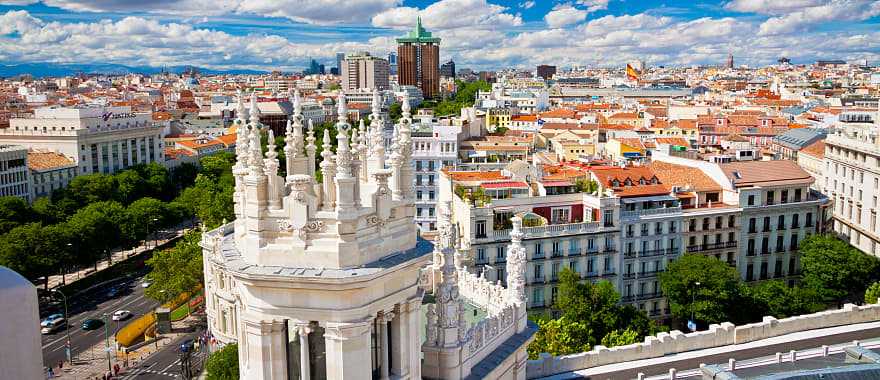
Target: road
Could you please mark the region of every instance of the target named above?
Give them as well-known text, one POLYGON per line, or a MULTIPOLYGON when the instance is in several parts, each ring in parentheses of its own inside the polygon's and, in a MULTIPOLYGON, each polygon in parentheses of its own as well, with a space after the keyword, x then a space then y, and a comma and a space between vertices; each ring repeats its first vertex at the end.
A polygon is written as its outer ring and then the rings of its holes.
POLYGON ((846 332, 838 334, 818 337, 790 342, 769 345, 716 355, 711 355, 693 359, 673 360, 656 365, 640 366, 624 370, 608 372, 588 376, 583 376, 576 373, 564 374, 548 377, 552 379, 579 379, 588 378, 593 380, 604 379, 636 379, 639 373, 643 373, 647 376, 652 376, 668 374, 670 368, 676 368, 682 370, 698 368, 701 363, 707 363, 711 364, 726 363, 729 358, 733 358, 738 361, 772 355, 778 352, 787 352, 791 350, 800 350, 829 345, 851 342, 855 340, 865 340, 880 337, 880 328, 872 328, 863 330, 846 332))
MULTIPOLYGON (((187 339, 193 338, 199 334, 198 332, 192 332, 175 339, 174 343, 167 345, 159 351, 145 359, 137 368, 131 369, 120 376, 120 380, 136 379, 137 380, 164 380, 176 378, 180 378, 181 369, 179 353, 179 349, 180 343, 187 339)), ((206 358, 206 350, 202 349, 201 352, 193 354, 191 361, 197 368, 201 368, 201 362, 206 358)), ((197 375, 197 370, 192 372, 197 375)))
MULTIPOLYGON (((99 343, 104 341, 105 331, 104 327, 90 331, 83 331, 81 327, 82 321, 89 318, 101 318, 105 312, 109 315, 118 310, 130 310, 134 316, 124 321, 118 322, 110 321, 108 328, 109 335, 115 334, 116 330, 132 319, 141 316, 150 311, 159 304, 155 301, 145 297, 144 290, 141 286, 142 277, 138 276, 115 287, 119 290, 117 295, 111 297, 108 293, 111 286, 102 286, 79 296, 72 296, 68 299, 70 336, 73 358, 85 351, 87 358, 89 349, 99 343)), ((51 334, 42 336, 43 363, 47 366, 56 366, 62 360, 66 361, 65 349, 67 336, 65 330, 61 329, 51 334)), ((106 357, 103 352, 94 349, 91 355, 106 357)), ((50 306, 40 305, 45 308, 50 306)))

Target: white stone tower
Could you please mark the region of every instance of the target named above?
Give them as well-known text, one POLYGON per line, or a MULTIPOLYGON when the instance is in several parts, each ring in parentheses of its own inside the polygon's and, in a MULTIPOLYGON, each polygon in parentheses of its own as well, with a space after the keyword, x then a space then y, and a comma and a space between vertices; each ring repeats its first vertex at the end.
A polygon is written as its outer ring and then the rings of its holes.
POLYGON ((299 95, 293 93, 294 114, 285 131, 285 162, 280 164, 271 134, 267 154, 261 154, 259 113, 255 96, 251 98, 249 120, 244 120, 244 103, 239 95, 237 162, 233 169, 235 180, 234 200, 236 221, 204 234, 206 295, 209 327, 220 343, 238 342, 241 378, 250 380, 307 379, 421 379, 420 309, 422 294, 419 288, 420 272, 431 258, 432 245, 418 237, 413 215, 410 133, 408 111, 401 121, 398 148, 390 153, 391 161, 386 168, 384 148, 377 145, 383 124, 377 103, 369 130, 362 123, 359 131, 348 123, 345 97, 340 94, 335 151, 327 129, 321 138, 321 163, 316 167, 317 139, 311 123, 305 133, 299 95), (278 175, 282 167, 286 176, 278 175))

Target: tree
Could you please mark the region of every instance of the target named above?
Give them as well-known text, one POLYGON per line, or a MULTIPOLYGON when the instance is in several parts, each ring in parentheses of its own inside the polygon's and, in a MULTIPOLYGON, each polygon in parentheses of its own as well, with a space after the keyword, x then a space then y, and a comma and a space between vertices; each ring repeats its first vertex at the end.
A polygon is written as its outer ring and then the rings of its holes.
POLYGON ((199 172, 199 167, 194 164, 186 162, 181 164, 173 169, 171 172, 171 182, 179 189, 185 188, 193 184, 197 175, 199 172))
POLYGON ((30 223, 13 228, 0 239, 0 265, 9 267, 32 281, 54 273, 57 263, 57 258, 54 253, 46 251, 42 243, 43 233, 43 226, 39 223, 30 223))
POLYGON ((235 380, 239 379, 238 346, 234 343, 227 345, 210 355, 205 364, 206 371, 208 380, 235 380))
POLYGON ((114 193, 116 190, 116 184, 115 177, 107 174, 96 173, 77 176, 70 182, 66 190, 65 194, 73 199, 78 205, 82 206, 96 202, 110 200, 114 198, 114 193))
POLYGON ((812 235, 803 241, 800 249, 803 272, 802 281, 805 286, 813 288, 823 297, 827 300, 841 301, 850 300, 862 300, 861 293, 866 285, 877 279, 878 260, 872 256, 866 255, 847 243, 831 235, 812 235))
POLYGON ((48 197, 38 197, 33 203, 31 207, 37 218, 45 225, 56 223, 66 218, 62 210, 48 197))
POLYGON ((778 318, 786 318, 792 316, 817 312, 823 309, 821 298, 813 289, 796 286, 790 287, 780 280, 771 280, 762 282, 751 287, 747 287, 747 294, 752 300, 751 320, 760 320, 763 316, 768 315, 778 318))
POLYGON ((128 223, 123 229, 123 234, 132 241, 140 241, 146 239, 150 233, 154 233, 160 226, 166 225, 168 218, 167 207, 165 203, 155 198, 145 197, 132 202, 126 209, 127 219, 128 223))
POLYGON ((878 298, 880 298, 880 282, 875 282, 865 290, 865 304, 873 304, 878 303, 878 298))
POLYGON ((27 222, 33 221, 33 216, 32 209, 24 199, 16 196, 4 196, 0 198, 0 234, 5 233, 27 222))
POLYGON ((575 187, 576 191, 584 193, 592 194, 597 192, 599 188, 597 181, 582 179, 580 179, 575 182, 575 187))
POLYGON ((123 229, 128 223, 125 206, 114 201, 93 202, 81 209, 67 221, 68 226, 74 233, 74 239, 78 256, 75 260, 84 265, 93 263, 104 256, 111 249, 122 243, 129 242, 128 237, 122 235, 123 229))
POLYGON ((161 302, 166 302, 184 292, 191 291, 202 282, 203 276, 202 250, 199 244, 201 237, 201 232, 193 230, 186 233, 174 247, 156 252, 145 262, 151 269, 148 277, 153 281, 153 285, 146 289, 146 295, 161 302))
POLYGON ((561 317, 554 319, 542 317, 535 320, 539 327, 536 339, 528 348, 530 357, 534 359, 542 352, 559 355, 585 351, 605 341, 616 344, 629 340, 638 340, 647 335, 655 334, 658 330, 656 325, 644 313, 629 305, 623 306, 619 305, 620 296, 615 290, 613 285, 607 281, 601 281, 595 284, 588 282, 581 282, 578 274, 570 269, 564 269, 558 274, 559 282, 557 301, 552 305, 553 311, 561 317))
POLYGON ((611 347, 631 344, 639 342, 640 338, 638 332, 629 328, 622 330, 613 330, 603 337, 601 344, 606 347, 611 347))
POLYGON ((687 254, 669 264, 668 269, 660 275, 660 283, 663 294, 667 297, 670 306, 671 314, 681 320, 687 320, 693 317, 702 324, 708 324, 717 323, 729 320, 730 311, 736 306, 737 301, 741 299, 740 286, 740 278, 735 269, 720 260, 697 254, 687 254))
POLYGON ((117 184, 117 200, 124 204, 128 204, 141 197, 147 192, 148 186, 143 177, 136 170, 126 170, 116 174, 115 177, 117 184))

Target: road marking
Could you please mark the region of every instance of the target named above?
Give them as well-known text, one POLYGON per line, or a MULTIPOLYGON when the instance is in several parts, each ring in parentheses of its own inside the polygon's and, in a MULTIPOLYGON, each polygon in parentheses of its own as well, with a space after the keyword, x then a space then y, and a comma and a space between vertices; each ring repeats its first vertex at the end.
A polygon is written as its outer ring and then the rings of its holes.
POLYGON ((162 370, 161 372, 165 372, 172 367, 180 363, 180 360, 178 359, 176 360, 162 370))

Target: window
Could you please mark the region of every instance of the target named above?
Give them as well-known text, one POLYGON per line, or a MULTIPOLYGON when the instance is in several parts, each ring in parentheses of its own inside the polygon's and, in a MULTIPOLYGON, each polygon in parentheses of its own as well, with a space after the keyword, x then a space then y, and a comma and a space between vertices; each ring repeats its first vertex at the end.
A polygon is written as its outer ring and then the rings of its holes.
POLYGON ((728 228, 734 228, 735 226, 735 220, 736 220, 734 215, 730 215, 728 218, 728 228))
POLYGON ((793 234, 791 237, 790 241, 791 241, 789 249, 792 251, 796 251, 798 248, 798 236, 797 234, 793 234))
POLYGON ((502 245, 496 247, 496 262, 501 262, 506 260, 506 246, 502 245))
POLYGON ((785 215, 779 215, 778 218, 777 224, 777 228, 778 230, 782 230, 786 229, 785 215))
POLYGON ((770 217, 764 217, 763 222, 763 227, 762 231, 765 232, 771 231, 770 230, 770 217))
POLYGON ((603 225, 606 227, 612 227, 614 226, 613 215, 613 210, 604 210, 603 213, 603 225))
POLYGON ((753 233, 757 232, 756 229, 756 219, 754 218, 750 218, 749 223, 749 227, 748 231, 749 233, 753 233))
POLYGON ((534 246, 534 253, 533 258, 542 258, 544 257, 543 246, 541 243, 536 243, 534 246))
POLYGON ((750 256, 754 256, 755 254, 755 243, 754 239, 749 239, 747 243, 747 255, 750 256))
POLYGON ((551 211, 551 223, 555 224, 564 223, 569 223, 570 219, 570 208, 553 208, 551 211))
POLYGON ((755 196, 753 195, 749 195, 748 198, 747 205, 750 206, 754 206, 755 202, 755 196))
POLYGON ((480 220, 475 222, 475 237, 478 238, 485 238, 486 236, 486 221, 482 220, 480 220))
POLYGON ((798 228, 800 227, 799 222, 799 214, 793 214, 792 218, 792 222, 791 227, 794 228, 798 228))
POLYGON ((766 204, 769 205, 773 205, 775 200, 775 195, 774 191, 767 191, 766 196, 766 204))
POLYGON ((774 277, 782 277, 782 270, 783 262, 781 259, 777 259, 775 264, 774 271, 774 277))
POLYGON ((677 231, 677 226, 676 228, 677 223, 674 221, 670 221, 669 224, 669 233, 676 233, 677 231))
POLYGON ((768 263, 766 262, 761 262, 760 271, 760 279, 767 279, 768 277, 768 263))
POLYGON ((777 236, 776 244, 776 248, 775 252, 780 253, 784 251, 784 236, 780 235, 777 236))
POLYGON ((552 255, 555 256, 561 255, 560 242, 558 241, 553 241, 552 244, 552 255))
POLYGON ((478 248, 477 251, 477 263, 485 263, 486 261, 485 249, 483 248, 478 248))
POLYGON ((800 202, 802 197, 802 190, 800 189, 795 189, 794 196, 794 202, 800 202))
POLYGON ((534 264, 533 269, 533 276, 536 281, 542 279, 543 277, 543 264, 534 264))
POLYGON ((746 281, 752 281, 754 280, 754 276, 753 272, 754 266, 752 263, 748 263, 747 265, 746 272, 746 281))
POLYGON ((782 190, 781 192, 781 196, 780 203, 788 203, 788 190, 782 190))
POLYGON ((766 236, 762 238, 761 245, 761 254, 765 254, 763 255, 769 254, 769 240, 766 236))

